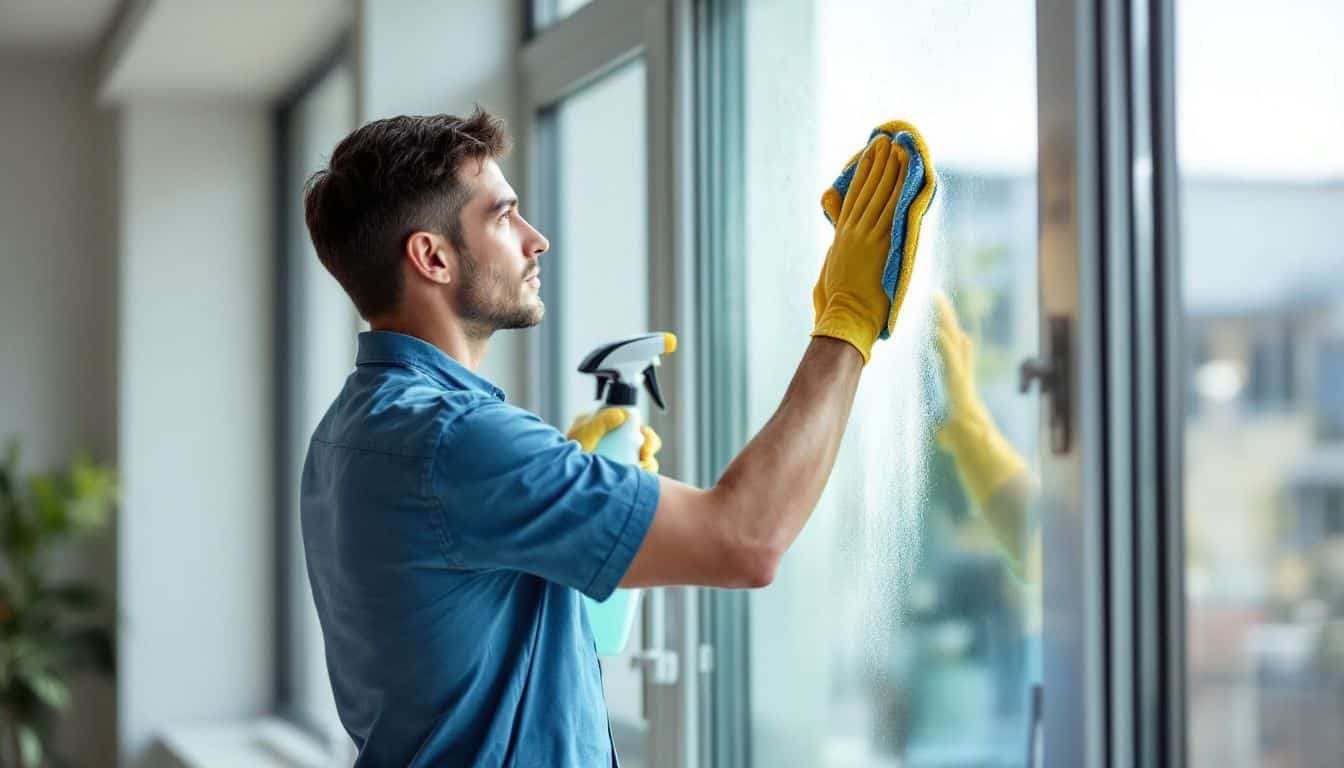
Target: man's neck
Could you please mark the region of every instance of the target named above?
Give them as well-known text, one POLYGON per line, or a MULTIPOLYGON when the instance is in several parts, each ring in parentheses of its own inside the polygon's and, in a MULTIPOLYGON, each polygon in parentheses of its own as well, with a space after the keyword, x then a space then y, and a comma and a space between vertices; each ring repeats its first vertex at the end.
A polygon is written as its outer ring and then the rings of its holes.
POLYGON ((370 321, 370 327, 377 331, 391 331, 416 337, 433 345, 473 372, 477 371, 487 351, 489 340, 489 334, 472 334, 459 323, 447 322, 418 322, 396 317, 370 321))

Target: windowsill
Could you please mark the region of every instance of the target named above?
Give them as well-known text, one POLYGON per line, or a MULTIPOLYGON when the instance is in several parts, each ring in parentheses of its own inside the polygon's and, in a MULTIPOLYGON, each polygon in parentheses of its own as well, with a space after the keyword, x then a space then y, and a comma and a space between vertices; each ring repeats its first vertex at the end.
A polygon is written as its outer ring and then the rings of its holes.
POLYGON ((175 727, 159 735, 163 747, 186 768, 231 768, 244 765, 260 768, 328 768, 332 763, 332 757, 320 742, 307 733, 280 719, 266 718, 233 724, 219 724, 175 727))

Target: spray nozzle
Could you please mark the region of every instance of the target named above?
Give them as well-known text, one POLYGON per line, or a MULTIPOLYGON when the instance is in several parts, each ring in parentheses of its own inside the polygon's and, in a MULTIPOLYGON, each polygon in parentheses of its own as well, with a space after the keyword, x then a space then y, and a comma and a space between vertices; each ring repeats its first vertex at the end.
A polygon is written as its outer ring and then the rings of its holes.
POLYGON ((638 386, 636 382, 640 379, 652 400, 661 409, 666 410, 666 405, 656 373, 661 363, 661 355, 676 351, 677 338, 671 333, 650 333, 619 340, 602 345, 585 357, 578 368, 579 372, 597 376, 597 398, 612 406, 633 406, 637 403, 638 386))

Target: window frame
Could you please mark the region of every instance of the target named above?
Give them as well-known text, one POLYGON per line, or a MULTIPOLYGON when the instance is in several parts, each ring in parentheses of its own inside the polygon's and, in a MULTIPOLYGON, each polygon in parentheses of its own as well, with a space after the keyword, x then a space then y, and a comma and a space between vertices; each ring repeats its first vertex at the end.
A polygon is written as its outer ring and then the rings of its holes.
MULTIPOLYGON (((545 165, 555 155, 556 135, 550 111, 563 99, 641 55, 645 63, 648 230, 648 306, 650 327, 674 329, 697 350, 701 345, 695 309, 694 235, 691 76, 692 4, 676 0, 595 0, 539 30, 529 29, 519 54, 521 128, 517 145, 524 177, 520 194, 542 230, 555 229, 556 168, 545 165)), ((643 684, 650 768, 668 768, 693 765, 700 747, 697 720, 698 684, 705 657, 699 644, 697 591, 694 587, 648 589, 641 609, 646 647, 632 654, 646 669, 643 684), (675 670, 672 682, 657 682, 647 669, 662 660, 675 670)), ((697 355, 682 353, 663 368, 662 385, 672 411, 649 413, 649 421, 665 440, 660 460, 664 473, 696 483, 697 355)), ((553 422, 560 417, 555 373, 569 363, 553 359, 555 327, 525 333, 525 404, 553 422)), ((543 287, 543 300, 556 295, 563 270, 552 268, 543 287)), ((520 0, 530 28, 535 24, 532 1, 520 0)))
POLYGON ((1174 17, 1172 0, 1037 0, 1041 163, 1041 294, 1045 312, 1075 318, 1073 418, 1084 451, 1063 457, 1044 455, 1046 568, 1063 553, 1072 565, 1046 577, 1046 765, 1182 765, 1186 763, 1182 466, 1184 377, 1174 120, 1174 17))
MULTIPOLYGON (((355 32, 350 27, 274 103, 272 110, 274 210, 274 254, 273 300, 275 304, 273 419, 275 528, 273 562, 275 581, 272 711, 278 718, 316 741, 337 761, 354 759, 354 748, 340 722, 315 722, 303 715, 296 699, 293 670, 296 665, 291 646, 298 614, 291 600, 295 579, 307 579, 305 565, 291 556, 295 536, 300 535, 295 491, 300 474, 291 464, 289 450, 292 442, 299 437, 295 423, 295 388, 301 376, 296 356, 302 341, 297 339, 293 311, 301 289, 291 265, 306 254, 295 254, 290 250, 289 230, 301 212, 296 201, 286 199, 287 191, 295 180, 292 175, 293 147, 289 141, 297 110, 324 80, 343 66, 356 73, 355 32)), ((361 330, 360 319, 352 309, 352 333, 361 330)), ((356 125, 358 97, 355 93, 356 110, 350 115, 351 125, 356 125)))

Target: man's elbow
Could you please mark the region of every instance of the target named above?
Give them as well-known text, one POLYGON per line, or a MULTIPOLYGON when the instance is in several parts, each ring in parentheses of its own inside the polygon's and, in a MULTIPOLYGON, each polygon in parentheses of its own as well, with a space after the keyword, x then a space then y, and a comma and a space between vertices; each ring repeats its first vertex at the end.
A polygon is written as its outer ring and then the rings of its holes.
POLYGON ((730 532, 727 538, 729 542, 725 556, 725 561, 732 564, 731 588, 758 589, 770 586, 773 582, 786 547, 778 531, 755 531, 738 529, 730 532))
POLYGON ((714 553, 711 557, 717 567, 710 566, 717 574, 713 586, 732 589, 760 589, 771 585, 789 542, 782 531, 769 528, 765 518, 751 514, 750 510, 743 509, 743 495, 734 493, 732 487, 721 483, 706 494, 711 529, 716 534, 710 538, 719 544, 710 551, 714 553))
POLYGON ((760 589, 770 586, 773 582, 783 553, 768 546, 751 548, 743 554, 743 571, 744 589, 760 589))

